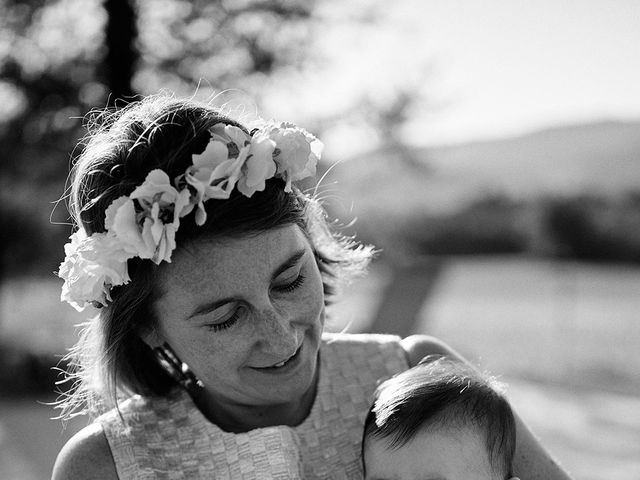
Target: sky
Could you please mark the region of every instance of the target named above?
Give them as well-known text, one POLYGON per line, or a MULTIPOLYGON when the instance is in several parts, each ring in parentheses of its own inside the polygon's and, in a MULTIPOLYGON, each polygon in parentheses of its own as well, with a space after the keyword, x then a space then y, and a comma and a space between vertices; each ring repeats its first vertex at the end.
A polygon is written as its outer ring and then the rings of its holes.
MULTIPOLYGON (((384 10, 376 10, 378 21, 371 25, 358 25, 348 13, 328 10, 329 27, 322 34, 317 48, 328 58, 328 64, 314 71, 299 94, 306 97, 305 108, 320 112, 336 102, 347 103, 357 96, 368 95, 381 100, 397 86, 412 85, 421 87, 425 101, 418 104, 416 117, 407 131, 415 144, 444 144, 503 137, 558 125, 606 120, 640 120, 640 0, 447 0, 397 0, 377 4, 384 10)), ((355 2, 352 11, 356 11, 365 2, 355 2)))

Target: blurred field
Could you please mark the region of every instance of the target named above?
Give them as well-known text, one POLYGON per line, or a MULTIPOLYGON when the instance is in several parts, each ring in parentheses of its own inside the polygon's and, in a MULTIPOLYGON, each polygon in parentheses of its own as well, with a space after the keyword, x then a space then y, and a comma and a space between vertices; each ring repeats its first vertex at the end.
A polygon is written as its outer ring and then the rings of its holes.
MULTIPOLYGON (((435 289, 420 313, 414 330, 439 336, 484 368, 503 376, 517 410, 543 442, 578 479, 640 478, 640 329, 637 324, 640 307, 640 268, 617 267, 506 258, 501 259, 464 259, 447 260, 435 289)), ((82 422, 73 422, 63 434, 59 422, 47 420, 54 412, 35 400, 50 400, 49 395, 37 397, 2 399, 0 405, 0 478, 29 480, 48 477, 56 452, 82 422)), ((56 280, 2 285, 0 338, 29 348, 63 353, 73 340, 73 323, 82 320, 77 314, 70 321, 65 317, 75 312, 58 302, 59 284, 56 280)), ((381 291, 391 279, 390 270, 381 264, 374 266, 370 276, 355 283, 332 313, 339 320, 330 324, 330 328, 365 332, 381 298, 381 291)))

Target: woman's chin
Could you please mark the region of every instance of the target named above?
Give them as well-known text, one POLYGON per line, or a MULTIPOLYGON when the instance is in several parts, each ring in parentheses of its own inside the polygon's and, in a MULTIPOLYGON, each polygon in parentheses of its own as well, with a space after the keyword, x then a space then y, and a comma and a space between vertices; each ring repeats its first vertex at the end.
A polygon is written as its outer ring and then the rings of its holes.
POLYGON ((317 348, 305 341, 292 357, 286 361, 283 365, 266 368, 250 369, 249 385, 253 385, 257 392, 257 396, 267 401, 271 401, 275 404, 280 403, 300 403, 315 392, 318 373, 318 357, 317 348))

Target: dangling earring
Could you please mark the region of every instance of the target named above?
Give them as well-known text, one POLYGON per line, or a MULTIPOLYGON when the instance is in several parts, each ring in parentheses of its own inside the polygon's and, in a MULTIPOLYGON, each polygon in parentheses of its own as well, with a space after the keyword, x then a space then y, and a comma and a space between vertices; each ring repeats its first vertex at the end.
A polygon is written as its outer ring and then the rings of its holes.
POLYGON ((196 377, 187 364, 181 361, 166 341, 164 344, 153 349, 156 358, 165 371, 178 383, 186 390, 191 393, 195 393, 204 388, 203 383, 196 377))

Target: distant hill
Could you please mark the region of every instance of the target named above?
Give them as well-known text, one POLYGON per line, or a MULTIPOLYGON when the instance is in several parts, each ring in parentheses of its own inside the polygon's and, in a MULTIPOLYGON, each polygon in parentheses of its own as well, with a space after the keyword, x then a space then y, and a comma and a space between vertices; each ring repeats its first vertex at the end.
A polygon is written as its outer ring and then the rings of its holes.
POLYGON ((590 124, 575 125, 544 130, 512 138, 421 150, 420 153, 438 172, 467 179, 474 184, 500 189, 517 196, 544 193, 559 193, 598 192, 612 194, 631 189, 640 190, 640 122, 629 123, 617 122, 602 122, 590 124))
POLYGON ((529 198, 545 194, 564 195, 587 193, 614 195, 632 190, 640 191, 640 121, 634 122, 604 122, 547 129, 516 137, 456 145, 406 150, 415 163, 425 168, 416 168, 398 161, 399 152, 379 151, 363 155, 343 163, 337 170, 346 188, 355 196, 354 201, 366 210, 379 205, 382 198, 391 210, 418 207, 433 210, 449 209, 486 194, 505 194, 512 197, 529 198), (394 205, 394 198, 398 198, 398 205, 394 205))

